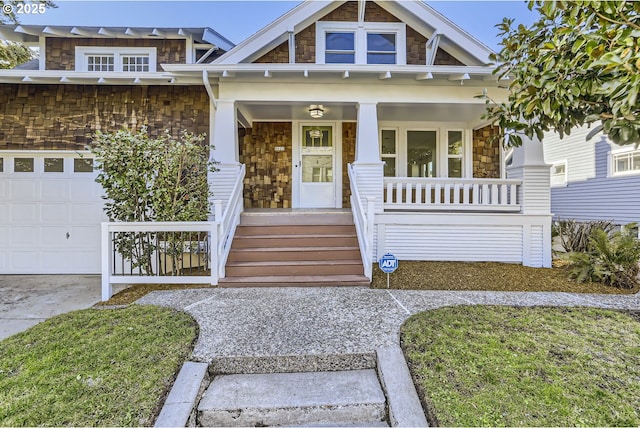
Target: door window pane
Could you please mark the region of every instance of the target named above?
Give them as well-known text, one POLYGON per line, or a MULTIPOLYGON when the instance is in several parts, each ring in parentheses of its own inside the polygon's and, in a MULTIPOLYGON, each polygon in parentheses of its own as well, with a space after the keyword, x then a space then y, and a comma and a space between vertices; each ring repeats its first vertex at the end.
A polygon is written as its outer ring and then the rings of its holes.
POLYGON ((34 172, 34 159, 32 158, 14 158, 14 172, 34 172))
POLYGON ((93 164, 93 159, 79 158, 75 158, 74 161, 74 172, 81 173, 89 172, 93 172, 94 171, 93 164))
POLYGON ((316 127, 305 126, 303 129, 304 137, 303 143, 303 147, 331 147, 332 145, 331 126, 325 127, 320 126, 316 127))
POLYGON ((320 182, 322 183, 333 182, 333 155, 304 155, 302 158, 302 182, 320 182))
POLYGON ((64 159, 62 158, 45 158, 44 161, 44 172, 63 172, 64 170, 64 159))
POLYGON ((407 158, 408 162, 407 169, 407 177, 434 177, 437 175, 436 162, 436 148, 437 144, 436 131, 407 131, 407 158))

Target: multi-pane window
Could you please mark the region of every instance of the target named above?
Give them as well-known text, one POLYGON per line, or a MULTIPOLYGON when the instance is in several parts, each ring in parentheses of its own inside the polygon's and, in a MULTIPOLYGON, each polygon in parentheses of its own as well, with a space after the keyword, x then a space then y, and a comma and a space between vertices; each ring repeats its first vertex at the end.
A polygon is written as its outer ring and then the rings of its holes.
POLYGON ((104 72, 145 72, 156 71, 156 48, 148 47, 88 47, 78 46, 76 49, 76 71, 104 72))
POLYGON ((87 61, 87 71, 114 71, 114 55, 87 55, 86 59, 87 61))
POLYGON ((447 136, 447 145, 448 177, 455 178, 463 178, 463 160, 464 150, 463 135, 462 131, 448 131, 447 136))
POLYGON ((384 163, 384 177, 395 177, 396 175, 397 150, 396 135, 396 130, 392 129, 383 129, 381 132, 381 159, 384 163))
POLYGON ((397 64, 396 55, 396 33, 379 33, 369 32, 367 35, 367 64, 397 64))
POLYGON ((326 32, 325 49, 325 63, 344 63, 351 64, 355 63, 355 33, 351 32, 326 32))
POLYGON ((640 174, 640 150, 634 150, 625 152, 612 154, 613 175, 640 174))
POLYGON ((406 26, 402 23, 383 23, 367 22, 361 25, 353 22, 316 22, 316 61, 320 64, 393 64, 402 65, 406 63, 406 26))
POLYGON ((148 54, 143 56, 122 56, 122 67, 124 72, 138 72, 149 71, 149 58, 148 54))
POLYGON ((554 187, 557 186, 565 186, 567 183, 567 161, 562 161, 553 164, 550 171, 550 185, 554 187))

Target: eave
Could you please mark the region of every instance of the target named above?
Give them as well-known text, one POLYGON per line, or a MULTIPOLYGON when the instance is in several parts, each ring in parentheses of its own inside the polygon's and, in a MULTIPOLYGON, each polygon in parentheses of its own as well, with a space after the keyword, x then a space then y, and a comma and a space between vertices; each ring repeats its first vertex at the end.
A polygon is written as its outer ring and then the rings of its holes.
POLYGON ((187 76, 177 78, 169 73, 162 72, 142 73, 108 72, 81 72, 61 70, 49 70, 45 71, 33 70, 0 70, 0 83, 28 84, 71 84, 92 85, 97 84, 120 85, 183 85, 202 84, 202 79, 201 75, 197 78, 191 78, 187 76))

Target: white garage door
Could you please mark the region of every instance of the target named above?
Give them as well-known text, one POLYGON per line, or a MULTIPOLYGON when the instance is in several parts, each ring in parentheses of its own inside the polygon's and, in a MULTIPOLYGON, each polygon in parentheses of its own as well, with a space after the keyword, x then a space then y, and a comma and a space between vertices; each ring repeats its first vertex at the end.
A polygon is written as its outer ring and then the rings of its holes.
POLYGON ((106 220, 103 210, 102 189, 95 181, 96 174, 93 170, 93 160, 85 153, 81 158, 77 152, 45 151, 32 152, 28 151, 12 152, 0 151, 0 274, 25 274, 100 273, 100 223, 106 220))

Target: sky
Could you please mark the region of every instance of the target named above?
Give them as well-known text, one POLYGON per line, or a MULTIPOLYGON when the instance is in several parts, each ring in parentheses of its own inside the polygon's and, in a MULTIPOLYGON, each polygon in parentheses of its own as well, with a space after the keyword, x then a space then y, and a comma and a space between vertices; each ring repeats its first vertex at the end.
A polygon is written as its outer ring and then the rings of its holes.
MULTIPOLYGON (((221 0, 207 1, 202 0, 196 1, 155 0, 135 1, 65 0, 54 0, 57 9, 48 9, 42 14, 18 15, 19 22, 26 25, 112 26, 153 27, 210 27, 231 41, 237 44, 253 34, 297 5, 298 1, 275 1, 271 0, 251 1, 225 1, 221 0)), ((535 20, 535 13, 528 11, 525 0, 513 1, 469 1, 426 1, 431 6, 494 50, 498 50, 498 31, 494 26, 502 21, 503 17, 514 18, 517 23, 530 24, 535 20)))

